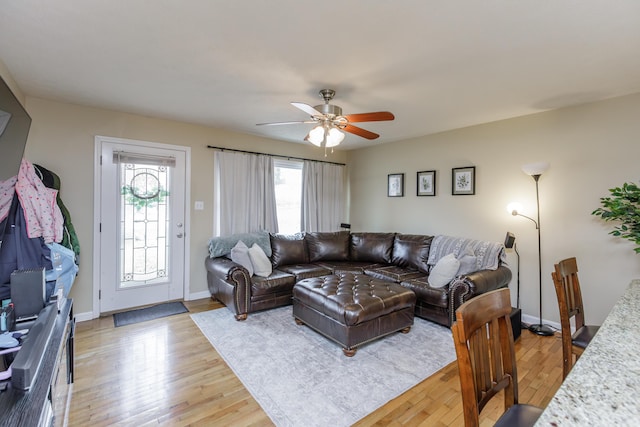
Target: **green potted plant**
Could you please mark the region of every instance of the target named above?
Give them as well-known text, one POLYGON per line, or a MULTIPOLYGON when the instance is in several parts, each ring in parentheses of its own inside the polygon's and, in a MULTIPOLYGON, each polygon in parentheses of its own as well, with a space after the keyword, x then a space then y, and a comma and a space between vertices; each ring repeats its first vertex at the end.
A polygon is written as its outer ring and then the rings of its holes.
POLYGON ((600 199, 602 206, 594 210, 592 214, 600 217, 606 221, 618 221, 622 224, 616 226, 609 234, 633 241, 636 245, 635 252, 640 254, 640 187, 633 183, 624 183, 622 187, 617 187, 609 190, 612 196, 608 197, 604 197, 600 199))

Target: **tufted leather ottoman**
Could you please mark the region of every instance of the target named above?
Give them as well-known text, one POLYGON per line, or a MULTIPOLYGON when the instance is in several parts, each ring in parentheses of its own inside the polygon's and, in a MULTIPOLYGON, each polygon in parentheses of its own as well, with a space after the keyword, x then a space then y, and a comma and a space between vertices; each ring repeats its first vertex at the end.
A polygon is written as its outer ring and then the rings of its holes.
POLYGON ((408 333, 414 321, 414 308, 416 297, 413 292, 396 283, 377 279, 362 274, 343 273, 305 279, 297 282, 293 289, 293 315, 297 324, 305 324, 330 339, 342 345, 344 354, 350 357, 356 353, 357 346, 397 331, 408 333))

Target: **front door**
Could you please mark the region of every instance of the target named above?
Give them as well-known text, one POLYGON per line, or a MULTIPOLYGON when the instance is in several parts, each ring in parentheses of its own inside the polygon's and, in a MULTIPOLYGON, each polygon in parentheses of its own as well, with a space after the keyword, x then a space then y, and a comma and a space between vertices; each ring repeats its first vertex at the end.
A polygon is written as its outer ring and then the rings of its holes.
POLYGON ((96 137, 96 143, 101 155, 100 176, 100 241, 99 304, 101 313, 184 298, 185 276, 186 161, 189 153, 187 148, 135 141, 96 137))

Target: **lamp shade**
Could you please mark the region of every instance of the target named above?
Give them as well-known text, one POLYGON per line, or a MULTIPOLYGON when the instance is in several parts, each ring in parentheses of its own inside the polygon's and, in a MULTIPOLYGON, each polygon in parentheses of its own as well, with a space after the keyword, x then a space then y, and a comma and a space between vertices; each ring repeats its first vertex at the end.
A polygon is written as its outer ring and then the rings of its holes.
POLYGON ((326 137, 326 147, 334 147, 338 145, 344 140, 345 136, 345 134, 335 127, 330 129, 326 137))
POLYGON ((523 165, 521 168, 523 172, 527 174, 532 176, 536 175, 540 175, 548 169, 550 165, 548 162, 534 162, 536 163, 531 163, 523 165))
POLYGON ((324 127, 321 125, 313 128, 309 133, 306 138, 308 141, 317 146, 320 147, 324 139, 325 134, 324 127))
POLYGON ((509 213, 512 214, 515 212, 518 213, 522 211, 522 206, 520 203, 516 202, 512 202, 508 204, 506 208, 509 213))

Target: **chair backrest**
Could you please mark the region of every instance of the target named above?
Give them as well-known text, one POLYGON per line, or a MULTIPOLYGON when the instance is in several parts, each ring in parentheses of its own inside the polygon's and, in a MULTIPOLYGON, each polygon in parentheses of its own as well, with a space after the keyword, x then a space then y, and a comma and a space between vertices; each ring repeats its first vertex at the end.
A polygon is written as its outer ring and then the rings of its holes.
POLYGON ((569 337, 569 344, 571 339, 571 335, 570 319, 574 318, 576 330, 584 326, 584 315, 583 304, 578 274, 577 262, 575 257, 565 259, 554 265, 554 271, 552 273, 552 277, 558 301, 562 331, 562 335, 569 337))
POLYGON ((456 321, 452 328, 459 369, 465 426, 477 426, 479 422, 479 414, 492 397, 504 389, 505 410, 518 403, 517 373, 515 359, 514 341, 510 318, 511 306, 509 288, 504 288, 476 296, 459 307, 456 313, 456 321))

